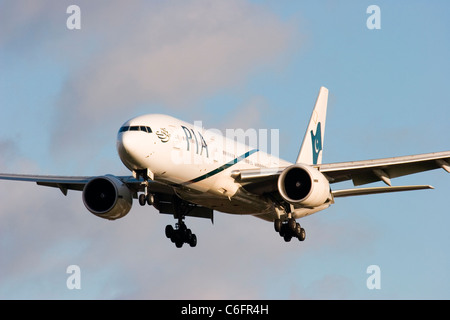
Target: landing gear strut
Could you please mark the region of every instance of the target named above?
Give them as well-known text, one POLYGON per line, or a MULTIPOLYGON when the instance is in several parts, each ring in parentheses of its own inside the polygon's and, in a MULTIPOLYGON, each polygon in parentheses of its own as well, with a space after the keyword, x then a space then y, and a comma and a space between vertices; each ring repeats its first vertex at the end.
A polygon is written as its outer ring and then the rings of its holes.
POLYGON ((141 175, 144 180, 143 184, 144 186, 144 193, 139 195, 138 199, 141 206, 145 206, 146 204, 150 205, 150 206, 154 204, 155 198, 154 200, 154 195, 150 193, 148 188, 150 179, 147 173, 148 172, 140 171, 135 173, 136 177, 140 177, 141 175))
POLYGON ((165 231, 166 237, 170 239, 175 244, 177 248, 181 248, 185 242, 191 246, 191 247, 195 247, 197 244, 197 236, 192 233, 191 229, 187 228, 187 227, 183 220, 188 213, 192 210, 192 205, 176 196, 172 197, 172 203, 175 209, 174 216, 179 221, 175 224, 175 228, 171 225, 166 225, 165 231))
POLYGON ((294 220, 296 219, 291 218, 286 221, 287 222, 282 222, 281 219, 275 219, 274 224, 275 231, 279 233, 281 237, 283 237, 286 242, 290 242, 292 238, 295 237, 299 239, 299 241, 304 241, 306 237, 306 234, 305 229, 300 226, 301 225, 294 220))
POLYGON ((181 248, 185 242, 191 246, 191 247, 195 247, 197 244, 197 238, 195 234, 194 235, 190 229, 189 230, 183 220, 192 208, 189 203, 184 201, 176 196, 172 199, 175 210, 174 218, 178 219, 178 223, 175 224, 175 228, 170 225, 166 225, 165 231, 166 237, 170 239, 175 244, 177 248, 181 248))

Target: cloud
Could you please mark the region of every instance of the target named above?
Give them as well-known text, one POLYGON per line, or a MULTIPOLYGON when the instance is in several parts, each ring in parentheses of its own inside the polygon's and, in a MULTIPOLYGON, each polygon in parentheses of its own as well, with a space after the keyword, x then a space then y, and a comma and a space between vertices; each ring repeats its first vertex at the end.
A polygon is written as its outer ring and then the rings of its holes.
POLYGON ((54 131, 53 152, 66 147, 69 140, 74 148, 81 147, 87 140, 91 141, 106 137, 99 128, 114 130, 128 117, 144 106, 161 106, 171 110, 194 108, 199 99, 227 87, 244 85, 247 77, 261 68, 273 68, 280 65, 283 56, 292 46, 294 33, 292 26, 270 13, 253 4, 238 0, 224 2, 197 0, 178 2, 136 1, 132 4, 120 2, 80 2, 81 14, 81 30, 71 31, 65 27, 66 14, 61 14, 65 4, 52 7, 45 0, 41 6, 35 5, 23 11, 13 8, 19 16, 18 23, 8 18, 8 24, 16 37, 8 37, 0 43, 18 43, 20 38, 24 39, 19 46, 25 51, 33 50, 47 53, 67 75, 55 103, 55 118, 58 125, 54 131), (46 45, 39 46, 39 41, 29 38, 27 33, 36 29, 49 31, 39 32, 36 37, 46 45))
POLYGON ((291 298, 294 299, 349 299, 353 298, 352 294, 355 290, 355 286, 351 279, 347 278, 347 277, 335 274, 327 274, 321 278, 313 281, 305 287, 300 289, 296 284, 291 287, 291 298))
MULTIPOLYGON (((96 148, 87 147, 94 144, 105 145, 125 120, 143 112, 169 113, 194 109, 200 100, 226 88, 243 86, 252 74, 261 70, 273 70, 283 65, 289 52, 298 47, 298 36, 295 26, 260 6, 240 0, 221 1, 192 0, 179 2, 134 0, 131 4, 118 1, 80 1, 76 4, 81 8, 81 30, 70 30, 66 28, 67 7, 73 3, 69 1, 36 1, 23 0, 2 4, 1 12, 0 49, 17 61, 34 68, 43 63, 43 69, 52 69, 53 74, 59 73, 60 88, 50 101, 53 105, 44 107, 52 124, 49 146, 53 158, 69 160, 83 149, 88 160, 95 157, 96 148)), ((85 166, 82 159, 76 165, 85 166)), ((43 77, 37 81, 51 81, 43 77)))
POLYGON ((0 141, 0 167, 3 170, 8 167, 9 162, 13 161, 17 158, 19 153, 17 145, 15 144, 13 140, 9 139, 3 139, 1 140, 0 141))

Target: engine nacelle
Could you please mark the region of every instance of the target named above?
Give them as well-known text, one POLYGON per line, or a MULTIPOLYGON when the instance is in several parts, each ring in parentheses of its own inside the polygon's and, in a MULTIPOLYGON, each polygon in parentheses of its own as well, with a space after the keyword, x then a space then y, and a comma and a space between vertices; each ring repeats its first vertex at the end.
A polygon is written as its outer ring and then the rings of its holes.
POLYGON ((310 166, 299 164, 295 164, 285 169, 280 175, 278 179, 278 189, 280 194, 283 198, 285 200, 291 204, 300 204, 306 207, 316 207, 321 205, 331 198, 329 182, 323 174, 316 169, 310 166))
POLYGON ((95 215, 102 218, 113 220, 124 217, 131 209, 133 200, 132 193, 126 185, 116 177, 109 175, 94 178, 85 185, 82 196, 84 204, 89 211, 95 215))

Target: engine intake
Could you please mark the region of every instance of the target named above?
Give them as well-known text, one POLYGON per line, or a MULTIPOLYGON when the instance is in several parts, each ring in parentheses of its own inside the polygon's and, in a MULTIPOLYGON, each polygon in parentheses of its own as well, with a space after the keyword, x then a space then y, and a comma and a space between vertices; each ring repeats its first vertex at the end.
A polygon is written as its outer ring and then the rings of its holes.
POLYGON ((316 169, 307 165, 295 164, 285 169, 280 175, 278 179, 278 190, 283 199, 292 204, 300 204, 306 207, 316 207, 321 205, 331 198, 329 182, 323 174, 316 169))
POLYGON ((92 213, 97 216, 106 219, 113 220, 124 217, 131 209, 133 200, 131 191, 129 189, 124 183, 114 176, 108 175, 94 178, 85 185, 82 196, 85 207, 92 213))

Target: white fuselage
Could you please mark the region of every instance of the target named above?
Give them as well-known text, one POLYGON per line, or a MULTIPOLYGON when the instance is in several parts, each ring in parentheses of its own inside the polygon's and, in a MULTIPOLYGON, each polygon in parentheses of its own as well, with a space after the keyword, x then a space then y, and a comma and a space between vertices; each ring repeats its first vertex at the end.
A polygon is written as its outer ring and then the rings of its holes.
POLYGON ((117 147, 120 158, 126 167, 132 171, 149 170, 155 181, 163 182, 173 186, 176 191, 183 199, 221 211, 229 213, 244 214, 274 214, 273 204, 258 196, 252 195, 244 191, 231 175, 232 170, 243 169, 274 168, 288 166, 292 164, 223 135, 217 130, 207 130, 166 115, 152 114, 136 117, 126 122, 119 132, 117 140, 117 147))

